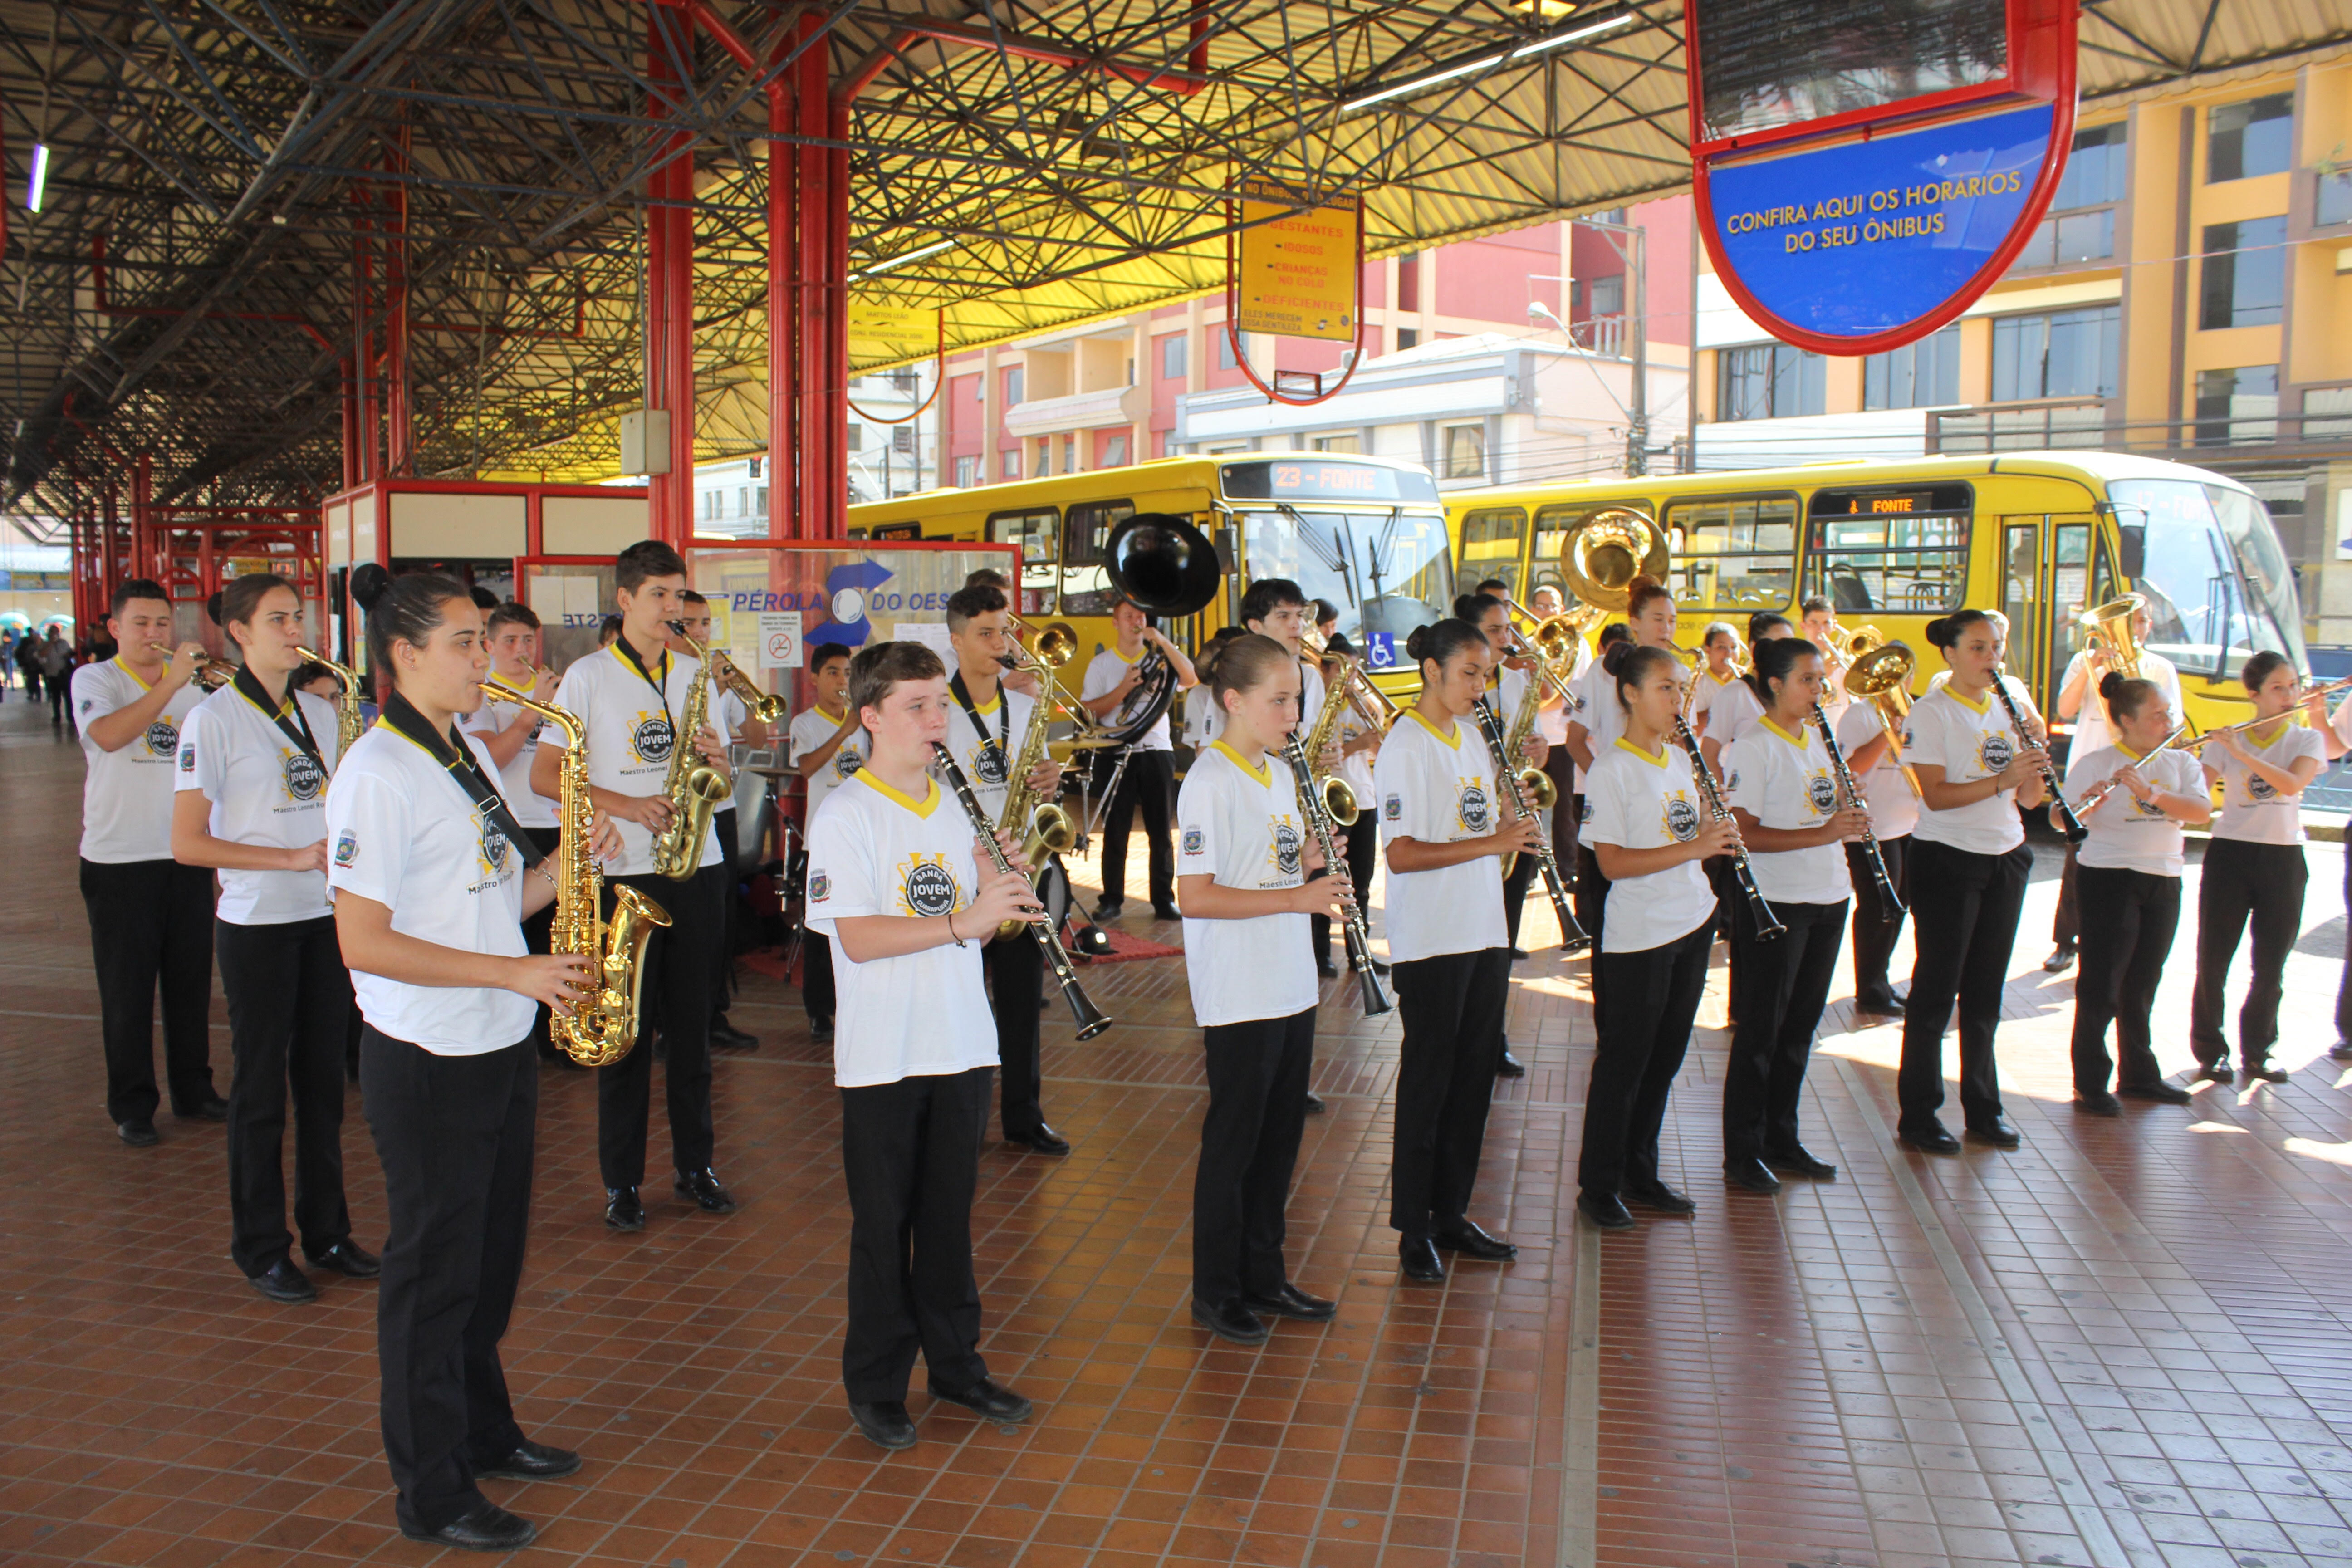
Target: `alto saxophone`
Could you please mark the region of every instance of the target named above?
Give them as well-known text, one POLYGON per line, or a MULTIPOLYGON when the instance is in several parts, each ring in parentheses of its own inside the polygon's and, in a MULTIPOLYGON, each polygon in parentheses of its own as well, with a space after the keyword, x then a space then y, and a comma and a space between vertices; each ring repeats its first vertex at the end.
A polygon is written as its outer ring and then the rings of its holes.
POLYGON ((317 652, 298 646, 294 652, 303 659, 320 665, 337 678, 341 689, 337 697, 338 758, 347 754, 364 729, 364 717, 362 709, 363 689, 355 671, 329 659, 317 652))
POLYGON ((654 929, 672 923, 666 911, 634 887, 617 887, 610 923, 601 916, 602 873, 593 851, 593 818, 584 727, 568 710, 537 701, 492 679, 480 682, 487 698, 517 706, 562 729, 569 738, 560 773, 555 912, 551 928, 551 952, 586 959, 590 966, 593 988, 575 1000, 571 1016, 553 1016, 550 1031, 556 1043, 582 1067, 609 1067, 627 1057, 637 1033, 645 949, 654 929))
POLYGON ((667 627, 688 645, 698 661, 698 670, 689 690, 685 714, 677 726, 665 790, 672 811, 669 825, 654 841, 651 853, 656 872, 673 880, 690 880, 698 870, 703 845, 717 805, 732 793, 725 775, 701 759, 693 743, 707 723, 711 665, 708 650, 685 632, 683 621, 671 621, 667 627))
MULTIPOLYGON (((1034 704, 1018 754, 1011 760, 1006 797, 996 827, 998 832, 1016 834, 1024 859, 1036 870, 1032 882, 1044 874, 1047 856, 1068 852, 1077 842, 1077 826, 1059 804, 1030 787, 1029 777, 1045 755, 1049 729, 1058 709, 1050 687, 1034 704)), ((997 935, 1006 939, 1016 937, 1029 922, 1011 919, 1000 924, 997 935)), ((998 700, 1006 700, 1001 687, 998 700)))

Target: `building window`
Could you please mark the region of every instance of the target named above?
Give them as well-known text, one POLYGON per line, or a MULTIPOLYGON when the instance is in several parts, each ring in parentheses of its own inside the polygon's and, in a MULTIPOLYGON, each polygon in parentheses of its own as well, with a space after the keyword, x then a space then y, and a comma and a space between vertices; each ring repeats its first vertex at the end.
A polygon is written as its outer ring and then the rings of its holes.
POLYGON ((980 483, 980 458, 976 455, 958 457, 955 460, 955 485, 960 488, 974 488, 980 483))
POLYGON ((889 371, 888 381, 893 391, 901 395, 911 395, 918 390, 918 373, 913 367, 901 367, 889 371))
POLYGON ((2308 389, 2304 396, 2301 435, 2306 440, 2338 439, 2352 436, 2352 386, 2308 389))
POLYGON ((1400 328, 1397 331, 1397 351, 1402 352, 1417 347, 1420 338, 1419 330, 1411 328, 1400 328))
POLYGON ((1589 299, 1591 315, 1596 317, 1621 316, 1624 310, 1625 279, 1622 274, 1593 277, 1590 281, 1589 299))
POLYGON ((1823 414, 1826 410, 1826 359, 1785 344, 1773 343, 1717 351, 1717 420, 1729 421, 1823 414))
POLYGON ((891 448, 895 455, 911 457, 916 453, 915 430, 911 425, 900 425, 893 428, 891 435, 891 448))
POLYGON ((1154 433, 1155 456, 1163 458, 1175 455, 1175 437, 1172 430, 1164 430, 1154 433))
POLYGON ((1921 340, 1886 353, 1866 356, 1864 364, 1865 410, 1913 408, 1957 403, 1960 332, 1956 322, 1921 340))
POLYGON ((1445 426, 1442 433, 1444 475, 1449 479, 1478 479, 1486 474, 1486 444, 1484 424, 1466 424, 1445 426))
POLYGON ((1062 470, 1065 475, 1079 472, 1077 458, 1077 442, 1075 433, 1064 437, 1062 470))
POLYGON ((1781 609, 1789 603, 1796 562, 1798 504, 1793 496, 1745 500, 1716 500, 1668 505, 1664 519, 1673 561, 1673 586, 1681 608, 1730 610, 1781 609))
POLYGON ((1219 368, 1229 370, 1238 368, 1238 362, 1234 351, 1234 336, 1222 327, 1214 329, 1217 344, 1217 361, 1219 368))
POLYGON ((1314 450, 1329 453, 1360 454, 1362 449, 1360 432, 1314 437, 1313 446, 1314 450))
POLYGON ((754 457, 747 459, 747 477, 755 480, 761 477, 763 458, 754 457))
POLYGON ((1053 475, 1051 437, 1039 437, 1036 442, 1036 460, 1034 472, 1036 478, 1042 479, 1053 475))
POLYGON ((846 425, 845 450, 856 452, 862 450, 863 426, 854 422, 846 425))
POLYGON ((2079 131, 2073 139, 2069 159, 2052 202, 2052 215, 2043 219, 2018 257, 2018 267, 2065 265, 2111 258, 2114 254, 2115 206, 2124 198, 2126 171, 2126 129, 2122 122, 2079 131))
POLYGON ((2196 385, 2196 444, 2200 447, 2274 441, 2277 434, 2278 377, 2275 364, 2199 372, 2196 385))
POLYGON ((2321 174, 2318 177, 2315 206, 2315 224, 2321 226, 2330 226, 2352 223, 2352 169, 2321 174))
POLYGON ((1993 322, 1992 399, 2000 401, 2078 396, 2113 397, 2116 394, 2120 346, 2119 307, 2108 306, 2074 311, 1997 318, 1993 322))
POLYGON ((2292 149, 2293 95, 2289 92, 2215 107, 2209 115, 2206 181, 2217 183, 2285 172, 2291 165, 2292 149))
POLYGON ((2212 225, 2205 226, 2200 326, 2207 330, 2281 323, 2284 305, 2286 218, 2280 216, 2212 225))
POLYGON ((1109 436, 1105 444, 1103 466, 1107 468, 1125 467, 1129 462, 1129 437, 1123 434, 1109 436))
POLYGON ((766 518, 770 510, 770 493, 769 487, 762 485, 756 490, 756 499, 757 515, 766 518))
POLYGON ((1160 374, 1164 379, 1182 378, 1187 374, 1188 341, 1184 334, 1179 333, 1162 337, 1159 342, 1160 374))
POLYGON ((1017 447, 1004 449, 1001 456, 1002 478, 1006 480, 1017 480, 1022 478, 1022 465, 1021 451, 1017 447))
POLYGON ((1023 402, 1025 381, 1025 366, 1015 365, 1004 371, 1005 405, 1008 408, 1023 402))

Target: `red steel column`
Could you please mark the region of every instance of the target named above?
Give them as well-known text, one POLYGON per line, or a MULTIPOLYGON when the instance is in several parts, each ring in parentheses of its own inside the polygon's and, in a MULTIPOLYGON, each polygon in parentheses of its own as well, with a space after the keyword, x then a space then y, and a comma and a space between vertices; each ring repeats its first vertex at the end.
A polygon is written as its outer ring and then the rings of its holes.
MULTIPOLYGON (((415 473, 410 362, 411 312, 407 269, 408 254, 406 226, 409 191, 405 181, 395 181, 392 185, 385 251, 386 311, 384 353, 387 474, 406 477, 415 473)), ((406 174, 409 128, 401 126, 394 150, 387 157, 387 165, 395 172, 406 174)))
MULTIPOLYGON (((769 413, 768 416, 769 537, 773 541, 800 537, 805 514, 798 456, 798 376, 795 243, 797 153, 786 142, 772 140, 767 147, 767 286, 769 413)), ((768 95, 769 130, 780 135, 791 132, 794 122, 793 102, 786 94, 772 89, 768 95)))
POLYGON ((353 199, 360 210, 354 220, 352 308, 352 366, 356 391, 354 461, 355 483, 365 483, 381 477, 377 458, 379 425, 375 384, 374 335, 368 321, 372 305, 372 252, 369 236, 372 225, 366 211, 372 199, 365 185, 355 188, 353 199))
MULTIPOLYGON (((652 536, 682 549, 691 542, 694 490, 693 245, 691 203, 693 195, 692 134, 682 131, 667 139, 664 163, 647 175, 647 195, 658 204, 646 208, 646 406, 668 412, 670 427, 668 474, 649 476, 649 511, 652 536)), ((649 10, 648 76, 656 84, 680 81, 677 62, 691 58, 690 22, 683 14, 657 5, 649 10)), ((672 113, 675 106, 656 94, 648 108, 656 118, 672 113)))

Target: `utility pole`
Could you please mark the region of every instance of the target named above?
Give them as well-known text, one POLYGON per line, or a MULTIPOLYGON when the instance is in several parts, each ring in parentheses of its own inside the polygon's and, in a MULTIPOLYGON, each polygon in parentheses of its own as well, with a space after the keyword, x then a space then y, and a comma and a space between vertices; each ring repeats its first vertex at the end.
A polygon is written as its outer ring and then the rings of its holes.
POLYGON ((1645 230, 1625 223, 1590 217, 1579 217, 1570 221, 1604 233, 1629 272, 1627 338, 1632 379, 1624 472, 1630 477, 1646 476, 1649 427, 1646 375, 1646 343, 1647 294, 1645 230))

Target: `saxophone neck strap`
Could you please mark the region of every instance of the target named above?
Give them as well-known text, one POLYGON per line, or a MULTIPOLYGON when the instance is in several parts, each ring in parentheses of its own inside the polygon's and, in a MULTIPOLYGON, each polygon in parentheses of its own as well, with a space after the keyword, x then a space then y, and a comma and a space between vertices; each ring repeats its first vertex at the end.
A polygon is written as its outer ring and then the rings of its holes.
POLYGON ((660 679, 656 679, 646 660, 631 644, 625 631, 615 638, 614 647, 625 662, 633 668, 662 700, 663 711, 667 714, 667 679, 671 668, 671 660, 667 647, 660 650, 660 679))
POLYGON ((1009 693, 1000 680, 997 696, 998 733, 992 738, 970 693, 960 669, 950 679, 950 690, 978 732, 983 744, 993 747, 1003 766, 1010 768, 1009 733, 1010 717, 1009 693))
POLYGON ((271 721, 275 726, 308 755, 324 776, 328 771, 320 747, 294 691, 290 679, 282 700, 275 702, 248 668, 239 667, 232 683, 240 695, 271 721))
POLYGON ((453 730, 446 733, 436 730, 404 697, 395 690, 382 710, 383 721, 431 754, 467 796, 482 817, 498 828, 522 860, 525 870, 537 867, 545 857, 517 821, 499 791, 484 773, 476 758, 453 730))

